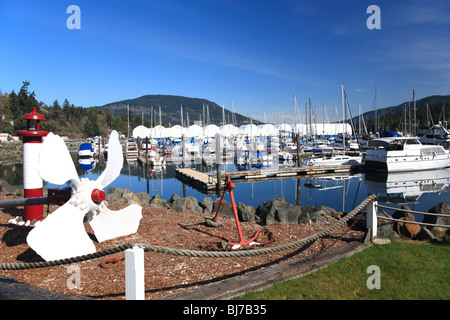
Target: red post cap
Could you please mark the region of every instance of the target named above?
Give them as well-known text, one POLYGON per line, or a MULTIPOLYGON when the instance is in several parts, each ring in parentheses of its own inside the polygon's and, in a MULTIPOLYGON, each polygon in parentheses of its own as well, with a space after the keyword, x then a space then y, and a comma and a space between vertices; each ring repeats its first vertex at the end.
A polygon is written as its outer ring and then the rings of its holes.
POLYGON ((94 189, 91 194, 91 198, 94 203, 98 204, 105 200, 105 192, 103 190, 95 189, 94 189))

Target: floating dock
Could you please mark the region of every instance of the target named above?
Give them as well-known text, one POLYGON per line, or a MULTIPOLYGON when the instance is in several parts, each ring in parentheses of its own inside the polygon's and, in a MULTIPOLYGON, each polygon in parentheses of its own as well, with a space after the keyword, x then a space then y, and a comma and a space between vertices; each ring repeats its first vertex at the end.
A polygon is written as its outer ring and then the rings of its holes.
POLYGON ((210 191, 216 189, 217 181, 217 175, 215 172, 209 173, 203 173, 193 169, 189 168, 176 168, 176 178, 187 183, 188 184, 202 191, 210 191))
MULTIPOLYGON (((221 172, 221 185, 223 185, 224 178, 228 174, 233 182, 263 181, 290 178, 292 179, 319 175, 329 175, 347 173, 357 171, 364 167, 363 165, 324 165, 322 166, 314 166, 292 167, 272 169, 248 170, 239 171, 221 172)), ((190 168, 184 168, 182 169, 176 168, 176 178, 199 190, 206 192, 211 192, 216 190, 217 182, 217 172, 203 173, 190 168)))

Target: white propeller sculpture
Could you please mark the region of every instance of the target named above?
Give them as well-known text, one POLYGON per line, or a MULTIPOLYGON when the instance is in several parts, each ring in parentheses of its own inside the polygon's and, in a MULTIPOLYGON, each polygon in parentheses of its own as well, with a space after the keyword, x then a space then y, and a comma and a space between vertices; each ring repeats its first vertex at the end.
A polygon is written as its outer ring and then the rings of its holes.
POLYGON ((47 136, 42 144, 39 161, 39 172, 42 179, 56 185, 63 185, 69 180, 73 182, 72 193, 70 200, 36 225, 27 237, 27 244, 45 260, 56 260, 78 256, 96 252, 95 245, 88 235, 84 227, 83 220, 86 214, 89 222, 99 242, 125 235, 133 234, 137 231, 142 214, 142 207, 134 204, 118 211, 109 210, 104 203, 105 196, 104 189, 119 176, 123 165, 123 155, 117 132, 112 130, 109 142, 108 153, 108 162, 105 170, 94 182, 86 178, 79 179, 72 159, 62 138, 51 133, 47 136))

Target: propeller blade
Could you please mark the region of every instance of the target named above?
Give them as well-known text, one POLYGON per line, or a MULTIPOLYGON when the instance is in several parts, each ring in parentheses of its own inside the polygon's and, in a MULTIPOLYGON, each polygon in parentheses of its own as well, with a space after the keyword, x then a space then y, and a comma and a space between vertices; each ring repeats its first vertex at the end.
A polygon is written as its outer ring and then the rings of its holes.
POLYGON ((49 133, 42 144, 42 145, 39 157, 39 173, 42 179, 56 185, 64 185, 69 179, 77 186, 79 186, 80 182, 72 159, 64 141, 61 137, 52 133, 49 133))
POLYGON ((117 211, 110 210, 103 204, 98 210, 89 212, 87 217, 98 241, 101 242, 118 237, 136 233, 142 216, 142 207, 135 204, 133 204, 125 208, 117 211))
POLYGON ((47 261, 63 259, 97 252, 95 246, 89 237, 84 227, 83 220, 85 215, 89 209, 86 205, 82 210, 79 205, 73 204, 69 201, 44 219, 30 231, 27 237, 27 243, 34 251, 47 261))
POLYGON ((119 140, 119 135, 114 129, 111 133, 108 144, 108 148, 107 165, 105 171, 101 174, 97 180, 101 185, 103 189, 116 179, 119 176, 123 166, 123 156, 122 147, 119 140))

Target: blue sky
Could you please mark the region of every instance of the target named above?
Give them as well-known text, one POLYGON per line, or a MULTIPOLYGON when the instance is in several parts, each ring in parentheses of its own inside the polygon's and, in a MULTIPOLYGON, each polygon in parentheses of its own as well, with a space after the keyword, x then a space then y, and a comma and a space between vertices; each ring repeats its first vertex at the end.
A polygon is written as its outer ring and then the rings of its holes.
POLYGON ((418 99, 428 95, 450 95, 450 2, 446 0, 437 1, 335 0, 331 1, 297 0, 272 1, 220 0, 120 0, 96 1, 92 0, 50 1, 0 0, 0 89, 4 92, 19 91, 23 81, 31 81, 30 90, 35 91, 37 99, 51 105, 56 98, 61 104, 66 99, 77 106, 87 107, 150 94, 169 94, 208 99, 229 109, 233 100, 234 111, 260 119, 266 114, 268 121, 276 116, 293 114, 295 92, 299 108, 302 113, 309 96, 320 114, 324 103, 330 118, 334 115, 334 104, 341 113, 340 84, 344 85, 352 112, 356 116, 359 103, 364 111, 372 110, 376 83, 378 87, 378 107, 385 107, 411 100, 413 88, 418 99), (372 3, 380 7, 381 29, 368 30, 365 22, 372 15, 365 12, 372 3), (81 11, 81 29, 68 30, 66 22, 71 15, 65 12, 70 5, 77 5, 81 11))

